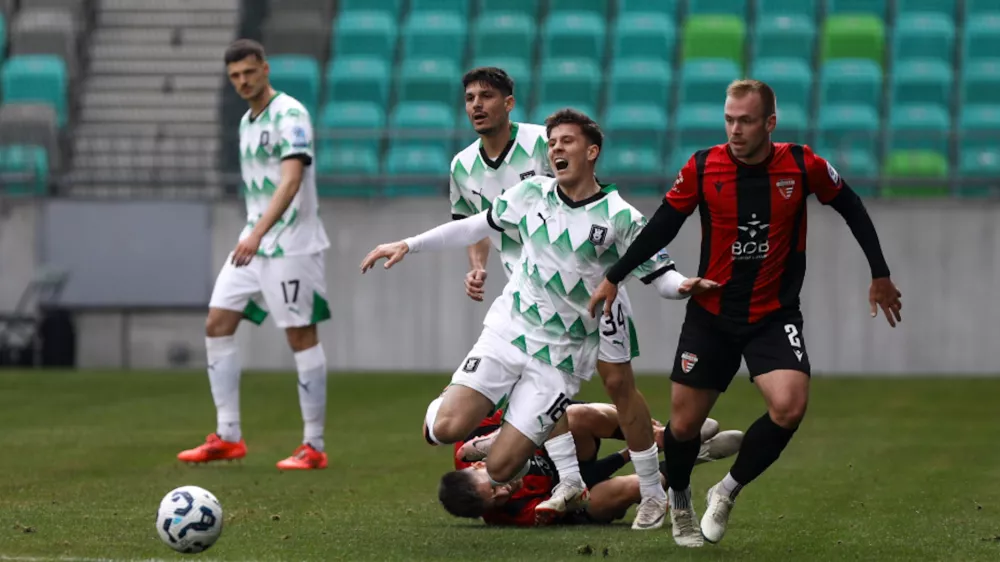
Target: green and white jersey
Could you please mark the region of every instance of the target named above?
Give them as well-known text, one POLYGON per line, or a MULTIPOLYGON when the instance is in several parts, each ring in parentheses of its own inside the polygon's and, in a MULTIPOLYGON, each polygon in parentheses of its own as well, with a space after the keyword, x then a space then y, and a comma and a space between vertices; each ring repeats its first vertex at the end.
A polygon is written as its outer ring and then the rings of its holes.
POLYGON ((278 92, 256 118, 252 118, 249 110, 243 117, 240 124, 240 152, 243 193, 247 211, 247 223, 240 236, 240 240, 247 237, 270 203, 280 183, 282 159, 299 158, 305 165, 299 190, 282 217, 278 220, 262 239, 257 255, 268 257, 310 254, 326 249, 330 244, 318 214, 318 200, 315 177, 313 132, 309 113, 301 103, 286 94, 278 92))
MULTIPOLYGON (((521 244, 521 258, 502 294, 491 306, 484 323, 530 355, 567 373, 588 380, 595 371, 600 340, 600 317, 592 318, 587 310, 590 297, 611 267, 627 250, 646 223, 645 217, 621 197, 614 185, 609 185, 587 200, 575 202, 563 195, 554 178, 532 178, 508 189, 494 201, 487 217, 490 224, 499 234, 521 244)), ((647 284, 676 267, 671 257, 663 250, 634 270, 632 274, 647 284)))
MULTIPOLYGON (((476 141, 457 154, 452 160, 450 178, 450 198, 453 219, 460 219, 474 215, 488 208, 494 199, 519 182, 529 178, 553 175, 547 156, 547 134, 544 126, 524 123, 512 123, 511 140, 496 160, 490 160, 482 146, 481 140, 476 141)), ((500 254, 508 277, 520 256, 520 246, 505 238, 494 243, 500 254)))

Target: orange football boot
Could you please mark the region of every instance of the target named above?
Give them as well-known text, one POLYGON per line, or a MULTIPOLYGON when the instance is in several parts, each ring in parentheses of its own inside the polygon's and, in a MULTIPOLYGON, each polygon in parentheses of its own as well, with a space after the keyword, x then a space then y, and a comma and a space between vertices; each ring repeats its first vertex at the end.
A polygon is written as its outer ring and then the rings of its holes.
POLYGON ((247 448, 244 440, 242 439, 238 442, 230 442, 222 440, 217 434, 214 433, 207 436, 206 442, 195 448, 180 452, 176 457, 181 461, 191 463, 206 463, 214 461, 239 459, 245 457, 247 452, 247 448))
POLYGON ((303 444, 298 447, 291 456, 277 463, 277 468, 281 470, 300 470, 323 469, 327 468, 327 453, 318 451, 308 444, 303 444))

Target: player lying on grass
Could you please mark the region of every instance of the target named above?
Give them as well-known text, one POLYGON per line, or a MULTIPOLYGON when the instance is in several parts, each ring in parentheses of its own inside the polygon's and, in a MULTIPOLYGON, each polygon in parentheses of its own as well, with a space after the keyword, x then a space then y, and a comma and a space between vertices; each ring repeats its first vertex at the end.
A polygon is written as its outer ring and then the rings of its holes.
MULTIPOLYGON (((528 474, 503 486, 491 486, 484 463, 478 461, 488 455, 489 449, 502 423, 503 412, 499 411, 482 422, 466 441, 455 444, 455 470, 444 475, 439 486, 439 500, 448 512, 458 517, 481 518, 487 525, 536 526, 535 507, 549 498, 559 479, 544 449, 536 449, 528 474)), ((591 492, 588 505, 553 521, 561 524, 608 523, 623 518, 629 508, 642 500, 638 475, 612 476, 630 460, 628 447, 598 459, 602 439, 624 440, 617 410, 613 405, 596 403, 577 403, 568 407, 566 416, 576 447, 581 475, 591 492)), ((720 431, 718 421, 707 419, 701 429, 702 444, 697 463, 708 462, 732 456, 738 451, 742 441, 742 431, 720 431)), ((656 444, 662 447, 663 425, 654 421, 653 428, 656 444)), ((661 474, 661 486, 666 484, 661 474)))

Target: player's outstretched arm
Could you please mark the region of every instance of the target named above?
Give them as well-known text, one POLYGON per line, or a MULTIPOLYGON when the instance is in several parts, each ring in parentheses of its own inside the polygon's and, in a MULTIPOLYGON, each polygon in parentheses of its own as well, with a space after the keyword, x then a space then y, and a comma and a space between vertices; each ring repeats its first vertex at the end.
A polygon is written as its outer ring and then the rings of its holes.
POLYGON ((488 211, 484 211, 471 217, 441 225, 414 237, 408 238, 404 240, 378 246, 367 255, 361 265, 362 275, 373 267, 379 259, 388 259, 384 267, 388 269, 403 259, 407 253, 414 253, 422 251, 430 251, 468 246, 490 235, 493 231, 487 216, 488 211))

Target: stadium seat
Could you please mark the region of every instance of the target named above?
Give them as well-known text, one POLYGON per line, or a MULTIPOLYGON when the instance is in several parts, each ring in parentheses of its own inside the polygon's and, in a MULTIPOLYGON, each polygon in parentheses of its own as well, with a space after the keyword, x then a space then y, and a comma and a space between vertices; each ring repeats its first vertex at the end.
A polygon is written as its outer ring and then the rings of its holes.
POLYGON ((43 147, 46 151, 50 170, 56 172, 62 169, 59 135, 56 110, 52 105, 41 102, 33 103, 23 103, 10 102, 0 105, 0 145, 34 145, 43 147))
POLYGON ((940 152, 917 150, 900 150, 887 153, 882 191, 882 196, 898 198, 925 198, 947 196, 949 191, 947 186, 948 170, 948 162, 946 156, 940 152), (941 180, 930 184, 920 183, 935 179, 941 180))
POLYGON ((969 151, 979 151, 985 149, 1000 149, 1000 105, 963 105, 959 115, 958 132, 958 149, 959 154, 969 151))
POLYGON ((869 59, 881 66, 883 62, 885 35, 884 25, 881 19, 873 15, 830 15, 824 21, 822 33, 822 60, 827 61, 834 59, 869 59))
POLYGON ((971 61, 964 65, 964 71, 961 78, 961 100, 963 104, 1000 104, 1000 57, 990 59, 979 59, 971 61))
POLYGON ((747 10, 747 0, 688 0, 688 6, 687 11, 688 17, 693 15, 716 14, 724 14, 737 16, 742 19, 746 18, 747 10))
POLYGON ((264 24, 262 29, 263 39, 263 44, 269 56, 274 55, 303 55, 311 57, 318 61, 325 61, 328 56, 328 51, 330 44, 330 22, 326 19, 320 19, 314 14, 307 12, 279 12, 274 14, 264 24))
POLYGON ((683 59, 686 61, 703 58, 716 59, 729 59, 742 68, 744 63, 744 44, 746 32, 745 24, 740 17, 732 15, 701 15, 688 17, 684 25, 683 50, 683 59))
POLYGON ((613 59, 634 58, 658 59, 669 63, 673 63, 676 40, 676 28, 671 17, 666 15, 653 13, 639 13, 637 14, 624 14, 619 17, 615 26, 612 53, 613 59))
POLYGON ((950 107, 953 78, 951 66, 939 60, 908 60, 896 64, 892 73, 891 98, 893 104, 937 104, 946 107, 950 107))
POLYGON ((605 145, 601 152, 597 165, 596 174, 602 183, 613 182, 626 196, 658 194, 662 196, 665 190, 657 184, 662 181, 663 165, 663 155, 650 148, 638 147, 619 147, 615 145, 605 145), (644 180, 641 176, 646 176, 649 180, 644 180))
POLYGON ((422 60, 404 60, 400 65, 398 73, 398 99, 402 102, 414 101, 431 102, 441 102, 452 106, 460 102, 464 96, 461 85, 461 73, 458 66, 453 61, 447 60, 424 59, 422 60))
POLYGON ((685 145, 675 148, 669 155, 667 159, 668 167, 666 171, 667 175, 674 179, 683 167, 697 151, 705 149, 711 146, 725 142, 724 135, 722 141, 717 140, 708 145, 685 145))
POLYGON ((672 20, 676 18, 678 10, 678 5, 681 0, 618 0, 619 13, 619 17, 629 14, 643 13, 646 14, 660 14, 665 16, 672 20))
POLYGON ((375 149, 357 146, 347 146, 332 148, 320 149, 317 153, 317 192, 322 197, 357 197, 372 196, 377 194, 377 189, 369 181, 346 181, 342 176, 376 177, 379 172, 379 152, 375 149))
POLYGON ((578 105, 596 107, 599 100, 602 81, 602 73, 600 68, 594 61, 583 59, 550 59, 542 61, 538 84, 539 94, 537 98, 539 104, 562 103, 568 105, 578 105))
POLYGON ((800 144, 808 144, 809 138, 809 119, 807 111, 805 107, 797 105, 785 104, 780 104, 777 108, 777 123, 775 131, 772 134, 772 139, 776 142, 790 142, 800 144))
POLYGON ((473 58, 492 56, 497 50, 497 45, 503 45, 503 56, 525 60, 532 60, 534 56, 536 29, 533 18, 525 14, 513 12, 497 12, 488 14, 481 14, 475 24, 472 40, 473 44, 473 58))
POLYGON ((828 105, 824 104, 819 107, 817 126, 818 132, 816 144, 838 151, 857 151, 875 154, 880 130, 879 116, 872 105, 828 105))
POLYGON ((795 18, 802 17, 811 23, 815 22, 817 11, 817 3, 821 0, 757 0, 756 7, 756 14, 759 19, 769 19, 775 17, 786 16, 795 18))
POLYGON ((320 89, 320 74, 318 62, 312 57, 300 55, 277 55, 269 57, 271 83, 275 89, 282 91, 298 100, 306 107, 314 121, 318 113, 320 89))
POLYGON ((377 57, 389 61, 393 60, 395 56, 396 41, 398 32, 395 18, 386 12, 369 11, 357 12, 343 12, 336 23, 333 35, 334 46, 332 55, 337 57, 349 55, 356 55, 377 57))
POLYGON ((0 67, 6 58, 7 50, 7 23, 6 16, 2 13, 0 13, 0 67))
POLYGON ((549 0, 548 5, 549 13, 564 12, 589 12, 598 17, 603 21, 607 21, 612 13, 609 7, 611 0, 549 0))
POLYGON ((820 73, 820 102, 821 106, 833 104, 865 104, 877 109, 881 107, 883 74, 879 66, 871 60, 860 59, 831 60, 822 66, 820 73))
POLYGON ((341 17, 352 12, 381 12, 385 14, 395 21, 399 16, 403 2, 403 0, 338 0, 341 14, 341 17))
POLYGON ((424 12, 449 12, 459 17, 464 21, 468 19, 470 0, 410 0, 410 5, 411 13, 424 12))
POLYGON ((985 58, 995 58, 1000 56, 1000 13, 994 14, 983 14, 967 20, 964 39, 963 52, 963 57, 966 63, 985 58))
POLYGON ((438 147, 424 146, 391 146, 385 158, 386 167, 384 171, 390 176, 428 176, 425 182, 403 182, 395 181, 390 177, 390 182, 385 189, 385 194, 390 197, 397 196, 422 196, 445 195, 441 177, 445 179, 451 157, 451 153, 438 147))
POLYGON ((949 147, 950 117, 946 107, 935 105, 906 104, 892 106, 889 115, 887 136, 888 140, 887 145, 889 151, 907 150, 934 151, 945 155, 949 153, 949 147))
POLYGON ((995 145, 974 150, 963 151, 959 152, 959 167, 960 181, 955 187, 956 194, 965 198, 995 197, 1000 196, 1000 146, 995 145))
POLYGON ((49 172, 49 166, 47 154, 43 147, 31 145, 7 145, 0 147, 0 194, 10 197, 19 196, 44 195, 48 192, 49 172))
POLYGON ((56 55, 64 61, 70 80, 75 80, 80 74, 78 49, 78 40, 80 31, 69 10, 63 10, 48 8, 28 8, 24 5, 21 10, 15 14, 11 21, 9 35, 11 56, 24 55, 56 55))
POLYGON ((984 15, 982 14, 993 14, 1000 13, 1000 4, 995 0, 965 0, 964 4, 965 6, 967 22, 984 15))
POLYGON ((856 193, 863 197, 876 195, 879 181, 879 167, 876 159, 871 152, 855 149, 837 149, 830 147, 819 146, 814 149, 816 153, 825 158, 847 182, 856 193))
POLYGON ((554 12, 548 17, 542 29, 542 57, 547 59, 562 58, 573 58, 588 59, 600 64, 605 51, 605 45, 606 25, 598 15, 585 12, 554 12))
POLYGON ((60 129, 68 123, 69 108, 67 99, 69 80, 65 62, 59 57, 52 55, 21 55, 10 57, 0 72, 0 90, 3 94, 4 103, 20 102, 25 103, 41 103, 53 107, 56 113, 56 124, 60 129))
POLYGON ((800 59, 811 66, 816 40, 816 31, 814 22, 805 16, 770 16, 759 18, 752 41, 754 58, 793 58, 800 59))
POLYGON ((660 107, 667 108, 670 101, 670 94, 672 90, 672 72, 669 63, 655 59, 617 59, 612 62, 610 76, 608 83, 608 94, 607 99, 609 104, 632 103, 649 103, 660 107))
POLYGON ((483 57, 475 59, 471 67, 486 67, 490 66, 502 69, 514 80, 514 94, 516 101, 515 110, 519 107, 523 109, 531 105, 533 101, 534 89, 533 75, 530 66, 526 61, 531 59, 483 57))
POLYGON ((322 149, 336 148, 341 149, 356 147, 377 151, 380 145, 382 132, 386 124, 386 112, 382 105, 369 102, 358 101, 356 102, 335 102, 327 104, 320 115, 316 134, 318 147, 322 149))
POLYGON ((887 0, 827 0, 827 15, 854 14, 871 14, 883 20, 886 16, 887 0))
POLYGON ((721 106, 725 99, 725 92, 728 85, 733 80, 741 77, 738 65, 731 60, 719 59, 686 61, 682 66, 680 79, 681 83, 679 102, 684 103, 718 103, 718 119, 721 119, 721 106))
POLYGON ((955 30, 954 23, 938 14, 927 13, 902 14, 897 20, 893 34, 893 57, 896 62, 914 59, 927 59, 938 60, 950 66, 953 62, 955 30))
POLYGON ((726 142, 725 123, 723 115, 723 106, 719 103, 693 103, 679 105, 674 120, 674 128, 677 132, 677 141, 673 144, 680 147, 693 146, 699 149, 726 142))
POLYGON ((617 104, 610 107, 605 113, 602 124, 606 131, 609 139, 609 144, 622 148, 650 148, 659 154, 663 153, 668 139, 666 137, 669 125, 666 111, 663 107, 650 104, 617 104))
POLYGON ((562 109, 569 108, 575 109, 589 116, 594 119, 597 119, 597 110, 595 105, 576 103, 570 103, 553 102, 536 105, 530 114, 530 123, 543 124, 548 117, 557 111, 562 109))
POLYGON ((408 59, 448 59, 459 65, 464 62, 467 22, 456 13, 440 12, 414 12, 408 18, 401 31, 403 46, 403 58, 408 59))
MULTIPOLYGON (((336 0, 269 0, 268 5, 269 13, 272 14, 293 12, 306 13, 310 13, 315 19, 323 21, 329 24, 333 19, 336 0)), ((82 0, 87 3, 90 0, 82 0)), ((48 0, 51 1, 62 1, 60 0, 48 0)))
POLYGON ((344 102, 362 101, 373 102, 383 107, 388 103, 390 87, 390 67, 384 60, 370 57, 346 56, 333 59, 327 67, 325 95, 326 100, 339 103, 344 102))
POLYGON ((752 76, 767 83, 774 89, 779 108, 790 107, 798 107, 806 111, 812 106, 811 100, 812 72, 810 66, 804 61, 800 59, 757 59, 753 65, 752 76))
POLYGON ((954 0, 896 0, 897 19, 912 14, 933 14, 945 18, 953 23, 956 17, 956 8, 957 2, 954 0))
POLYGON ((538 9, 540 4, 537 0, 478 0, 479 10, 480 15, 490 14, 500 12, 512 12, 524 15, 534 21, 538 13, 538 9))
POLYGON ((455 142, 450 136, 456 125, 454 112, 451 106, 443 103, 405 102, 396 105, 389 118, 389 135, 391 147, 404 147, 408 146, 427 147, 436 147, 447 153, 452 153, 455 142))

